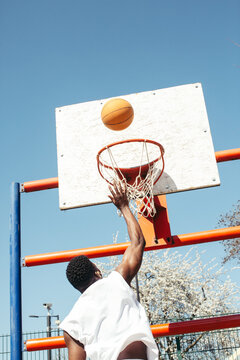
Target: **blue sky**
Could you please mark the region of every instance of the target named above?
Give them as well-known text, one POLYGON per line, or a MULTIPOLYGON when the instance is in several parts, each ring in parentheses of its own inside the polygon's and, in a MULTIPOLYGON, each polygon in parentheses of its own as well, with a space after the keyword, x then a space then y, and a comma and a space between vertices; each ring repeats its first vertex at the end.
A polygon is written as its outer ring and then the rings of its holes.
MULTIPOLYGON (((126 94, 198 82, 202 82, 215 151, 239 147, 240 39, 240 3, 234 0, 188 1, 135 0, 127 1, 69 1, 57 0, 39 2, 27 0, 21 2, 13 0, 0 4, 0 40, 1 47, 0 68, 1 74, 0 79, 1 105, 0 110, 1 132, 1 203, 0 207, 1 223, 1 318, 0 333, 9 333, 9 227, 10 185, 12 181, 21 182, 57 176, 56 137, 54 111, 55 107, 126 94)), ((79 248, 111 243, 113 234, 119 231, 119 241, 125 241, 126 227, 111 204, 60 212, 58 205, 58 189, 22 195, 22 256, 39 253, 79 248)), ((179 234, 215 228, 220 214, 230 209, 239 200, 239 161, 219 164, 221 187, 168 195, 168 203, 172 234, 179 234)), ((23 330, 45 329, 44 319, 28 319, 29 314, 45 315, 44 302, 52 302, 55 314, 64 317, 78 295, 65 280, 65 264, 23 269, 23 330)), ((221 244, 215 243, 198 246, 206 251, 205 261, 216 256, 220 263, 223 252, 221 244)), ((232 274, 233 281, 237 281, 237 274, 232 274)))

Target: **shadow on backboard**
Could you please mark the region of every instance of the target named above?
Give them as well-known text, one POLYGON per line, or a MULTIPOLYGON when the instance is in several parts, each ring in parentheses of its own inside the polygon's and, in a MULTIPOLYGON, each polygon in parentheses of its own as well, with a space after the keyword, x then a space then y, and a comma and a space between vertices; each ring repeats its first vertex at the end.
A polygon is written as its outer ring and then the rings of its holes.
POLYGON ((154 194, 158 194, 158 195, 170 193, 178 191, 177 187, 175 183, 171 177, 164 171, 160 178, 154 186, 154 194))

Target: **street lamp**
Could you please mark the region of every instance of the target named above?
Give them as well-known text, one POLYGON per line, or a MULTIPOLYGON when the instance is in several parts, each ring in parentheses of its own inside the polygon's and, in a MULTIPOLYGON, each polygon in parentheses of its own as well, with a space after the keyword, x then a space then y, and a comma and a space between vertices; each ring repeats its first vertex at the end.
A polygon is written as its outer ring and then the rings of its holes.
MULTIPOLYGON (((52 331, 51 324, 51 318, 53 317, 57 318, 56 322, 55 322, 58 326, 60 322, 59 319, 59 315, 52 315, 50 312, 50 311, 52 308, 52 304, 50 303, 44 303, 43 305, 47 310, 47 315, 29 315, 30 318, 39 318, 43 317, 47 319, 47 337, 51 337, 51 329, 52 331)), ((48 349, 47 352, 47 359, 50 360, 52 359, 52 356, 51 349, 48 349)), ((60 350, 59 352, 59 360, 60 360, 60 350)), ((59 335, 59 327, 58 329, 58 337, 59 335)))

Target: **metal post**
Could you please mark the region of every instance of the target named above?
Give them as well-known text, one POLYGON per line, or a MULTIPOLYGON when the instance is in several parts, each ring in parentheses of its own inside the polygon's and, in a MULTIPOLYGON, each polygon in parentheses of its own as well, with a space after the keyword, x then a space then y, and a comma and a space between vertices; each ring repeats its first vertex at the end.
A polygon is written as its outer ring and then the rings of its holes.
POLYGON ((137 297, 138 302, 140 302, 140 296, 139 289, 138 274, 136 274, 135 279, 136 283, 136 287, 137 297))
MULTIPOLYGON (((59 315, 56 315, 57 319, 57 323, 56 321, 57 327, 57 335, 60 336, 59 325, 60 324, 59 315)), ((61 356, 61 351, 59 347, 58 352, 58 360, 60 360, 61 356)))
POLYGON ((11 351, 11 360, 22 360, 22 317, 21 294, 21 244, 20 221, 20 187, 19 183, 12 183, 11 188, 11 202, 10 225, 10 319, 11 351))
MULTIPOLYGON (((48 308, 47 321, 47 337, 51 337, 51 315, 49 310, 48 308)), ((50 360, 51 360, 51 349, 49 349, 47 353, 47 359, 50 360)))
POLYGON ((181 354, 181 350, 180 339, 178 335, 176 338, 177 352, 178 360, 182 360, 183 359, 181 354))

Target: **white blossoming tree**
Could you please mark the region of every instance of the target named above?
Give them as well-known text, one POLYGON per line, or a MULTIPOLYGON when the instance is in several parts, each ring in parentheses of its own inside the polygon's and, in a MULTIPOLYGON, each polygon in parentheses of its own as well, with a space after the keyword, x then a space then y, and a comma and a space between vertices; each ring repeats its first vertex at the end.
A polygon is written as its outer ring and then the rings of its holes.
MULTIPOLYGON (((240 238, 236 238, 228 241, 222 241, 223 247, 224 247, 225 255, 223 260, 223 264, 235 260, 239 265, 240 263, 240 238)), ((238 200, 238 202, 233 206, 231 210, 221 215, 218 222, 218 226, 220 227, 239 226, 240 224, 240 200, 238 200)))
MULTIPOLYGON (((237 301, 239 298, 239 288, 231 281, 230 276, 225 273, 223 267, 218 268, 217 264, 214 264, 214 260, 207 264, 204 264, 201 259, 201 254, 193 246, 185 255, 181 255, 178 251, 153 251, 145 253, 143 262, 138 275, 139 290, 140 300, 146 311, 151 324, 155 324, 178 321, 189 320, 201 317, 210 317, 237 311, 237 301)), ((157 341, 161 355, 159 359, 218 359, 220 354, 216 355, 213 350, 216 346, 216 336, 220 336, 221 344, 221 348, 225 347, 223 358, 232 353, 231 347, 227 350, 229 346, 229 337, 226 332, 218 332, 214 339, 210 344, 208 333, 200 334, 182 335, 179 337, 174 337, 158 338, 157 341), (206 352, 199 352, 199 351, 208 351, 206 358, 206 352), (197 347, 198 353, 194 352, 197 347)), ((110 262, 104 264, 98 263, 102 271, 106 274, 110 271, 115 268, 120 260, 116 258, 111 258, 110 262)), ((240 337, 239 333, 235 340, 235 345, 240 346, 240 337)), ((133 287, 136 292, 136 287, 133 280, 133 287)))

